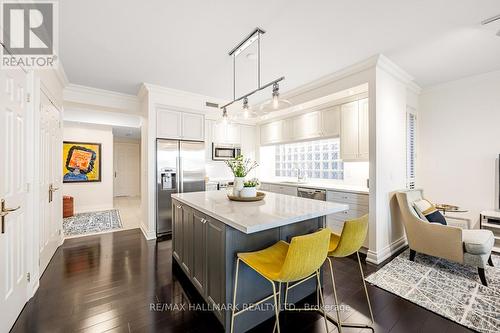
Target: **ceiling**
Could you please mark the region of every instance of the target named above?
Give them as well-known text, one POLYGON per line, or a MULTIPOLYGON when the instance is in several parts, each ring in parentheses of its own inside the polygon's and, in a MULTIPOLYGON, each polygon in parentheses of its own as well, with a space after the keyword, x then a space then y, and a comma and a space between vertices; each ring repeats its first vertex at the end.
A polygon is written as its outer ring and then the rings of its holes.
MULTIPOLYGON (((60 1, 60 56, 70 82, 135 95, 141 82, 145 82, 220 98, 232 98, 232 60, 226 53, 257 26, 267 31, 262 40, 262 83, 284 75, 286 79, 281 86, 283 91, 289 90, 379 53, 384 54, 416 78, 416 82, 423 87, 467 76, 500 69, 500 39, 493 30, 479 25, 482 20, 500 13, 500 2, 496 0, 419 0, 353 0, 293 1, 178 0, 150 0, 146 1, 126 0, 60 1)), ((244 56, 238 58, 238 88, 243 91, 256 83, 256 61, 244 56)))

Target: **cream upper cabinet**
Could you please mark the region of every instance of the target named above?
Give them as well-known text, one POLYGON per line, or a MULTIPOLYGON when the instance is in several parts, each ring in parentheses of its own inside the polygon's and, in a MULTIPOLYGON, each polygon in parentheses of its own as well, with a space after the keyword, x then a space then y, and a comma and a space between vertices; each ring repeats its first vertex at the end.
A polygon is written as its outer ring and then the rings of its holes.
POLYGON ((340 115, 341 121, 340 149, 341 157, 344 161, 368 161, 369 142, 368 123, 369 125, 368 112, 368 102, 367 98, 362 100, 348 103, 341 105, 340 115))
POLYGON ((359 158, 364 160, 368 160, 369 156, 369 108, 368 99, 359 100, 359 158))
POLYGON ((228 124, 226 128, 226 137, 224 142, 226 143, 235 144, 240 144, 241 142, 241 126, 238 124, 232 123, 234 124, 228 124))
POLYGON ((322 130, 322 135, 329 137, 336 137, 340 136, 340 106, 336 106, 322 111, 322 118, 321 122, 322 130))
POLYGON ((287 119, 275 121, 262 125, 260 131, 260 139, 261 145, 266 145, 276 143, 286 142, 292 140, 293 134, 293 118, 291 119, 287 119))
POLYGON ((225 143, 226 137, 226 126, 230 126, 228 125, 224 125, 215 121, 213 121, 212 131, 211 136, 211 140, 216 143, 225 143))
POLYGON ((204 115, 200 114, 182 112, 159 108, 157 111, 157 138, 174 139, 182 139, 189 140, 204 141, 205 137, 204 135, 205 123, 204 115))
POLYGON ((173 111, 165 109, 157 109, 157 138, 174 139, 182 139, 182 113, 177 111, 173 111))
POLYGON ((308 113, 292 118, 293 129, 292 130, 292 135, 294 140, 298 140, 318 137, 322 135, 322 125, 321 127, 322 120, 321 113, 322 112, 318 111, 308 113))
POLYGON ((212 138, 213 142, 217 143, 238 144, 241 142, 240 125, 234 123, 228 124, 216 123, 214 122, 212 133, 212 138))
POLYGON ((358 158, 359 144, 358 127, 359 119, 358 106, 358 102, 356 101, 341 105, 341 129, 340 148, 341 158, 344 160, 355 160, 358 158))
POLYGON ((368 100, 367 98, 360 100, 338 105, 288 118, 281 120, 274 121, 261 125, 260 130, 260 141, 261 145, 266 145, 316 139, 336 137, 340 137, 341 151, 342 159, 348 161, 364 161, 368 160, 369 145, 369 134, 368 129, 369 125, 368 100))
POLYGON ((241 125, 240 127, 241 147, 242 153, 244 156, 252 159, 255 160, 256 154, 256 142, 255 127, 253 126, 241 125))
POLYGON ((186 113, 182 113, 182 139, 189 140, 204 141, 204 115, 200 114, 186 113))
POLYGON ((279 121, 275 121, 270 123, 265 124, 261 126, 261 144, 263 145, 275 143, 282 141, 283 125, 283 123, 280 119, 279 121))

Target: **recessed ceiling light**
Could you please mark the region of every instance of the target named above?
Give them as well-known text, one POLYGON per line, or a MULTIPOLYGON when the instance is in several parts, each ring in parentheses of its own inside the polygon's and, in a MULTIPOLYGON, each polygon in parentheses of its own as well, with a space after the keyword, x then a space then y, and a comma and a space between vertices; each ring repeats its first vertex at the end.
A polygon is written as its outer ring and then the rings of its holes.
POLYGON ((246 56, 247 59, 252 60, 256 60, 257 58, 256 54, 254 53, 248 53, 246 56))

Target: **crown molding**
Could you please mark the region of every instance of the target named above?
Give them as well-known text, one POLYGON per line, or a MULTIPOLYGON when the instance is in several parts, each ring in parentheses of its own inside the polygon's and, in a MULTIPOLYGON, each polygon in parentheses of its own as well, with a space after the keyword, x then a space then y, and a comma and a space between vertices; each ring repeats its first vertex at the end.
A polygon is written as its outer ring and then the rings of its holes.
POLYGON ((376 63, 377 67, 383 70, 391 75, 403 83, 407 85, 407 88, 419 95, 423 89, 414 82, 414 77, 405 71, 391 60, 387 57, 382 54, 377 56, 377 61, 376 63))
POLYGON ((118 109, 118 110, 136 114, 140 113, 139 106, 139 101, 137 96, 117 92, 75 84, 69 84, 64 90, 63 94, 65 102, 69 102, 103 107, 113 109, 118 109))

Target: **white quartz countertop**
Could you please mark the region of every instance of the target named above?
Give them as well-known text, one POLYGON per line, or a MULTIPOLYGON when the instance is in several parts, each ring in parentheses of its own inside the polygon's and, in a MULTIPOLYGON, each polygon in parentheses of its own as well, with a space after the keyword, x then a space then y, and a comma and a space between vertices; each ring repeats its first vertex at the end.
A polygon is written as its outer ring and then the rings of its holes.
POLYGON ((353 193, 364 194, 369 194, 369 190, 367 187, 354 185, 330 183, 325 181, 308 181, 301 183, 294 181, 296 179, 286 180, 276 180, 270 179, 272 180, 262 180, 261 183, 272 184, 287 186, 300 187, 318 189, 322 189, 334 191, 340 191, 353 193))
POLYGON ((253 233, 279 227, 314 218, 348 210, 348 205, 344 204, 316 200, 274 193, 266 192, 266 196, 263 200, 254 202, 241 202, 231 201, 227 198, 226 191, 209 191, 205 192, 197 192, 173 194, 172 198, 178 201, 204 213, 211 217, 247 234, 253 233))

